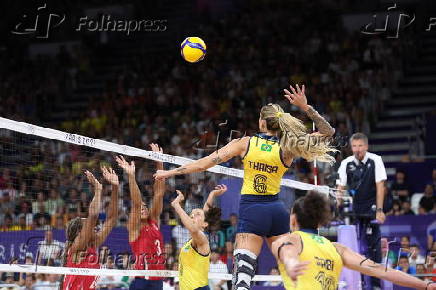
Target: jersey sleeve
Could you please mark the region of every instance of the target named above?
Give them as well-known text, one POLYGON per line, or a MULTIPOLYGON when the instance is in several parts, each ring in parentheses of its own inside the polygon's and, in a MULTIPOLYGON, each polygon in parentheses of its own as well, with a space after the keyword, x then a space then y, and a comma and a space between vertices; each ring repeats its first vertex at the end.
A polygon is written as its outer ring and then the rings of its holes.
POLYGON ((381 157, 379 157, 374 159, 375 163, 375 179, 376 183, 385 180, 387 180, 387 175, 385 167, 381 157))

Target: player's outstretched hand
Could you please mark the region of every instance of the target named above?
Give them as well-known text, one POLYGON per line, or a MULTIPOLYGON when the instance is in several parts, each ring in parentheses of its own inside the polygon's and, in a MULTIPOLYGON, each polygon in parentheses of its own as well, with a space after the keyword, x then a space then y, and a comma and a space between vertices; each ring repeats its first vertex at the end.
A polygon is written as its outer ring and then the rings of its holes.
POLYGON ((176 190, 177 194, 178 194, 176 198, 171 202, 171 204, 173 207, 180 204, 184 199, 184 196, 182 192, 178 190, 176 190))
POLYGON ((90 184, 94 187, 97 192, 101 192, 102 190, 102 186, 101 184, 90 171, 86 170, 85 173, 86 176, 90 184))
POLYGON ((157 170, 155 174, 152 176, 157 180, 162 180, 167 178, 173 175, 168 171, 166 170, 157 170))
POLYGON ((123 156, 116 156, 115 159, 118 165, 129 175, 134 175, 135 173, 135 164, 132 160, 130 163, 130 164, 125 160, 123 156))
POLYGON ((217 185, 213 191, 212 190, 210 194, 213 194, 215 196, 220 196, 227 191, 227 186, 223 184, 219 184, 221 185, 217 185))
POLYGON ((101 166, 101 169, 103 176, 107 182, 108 181, 110 184, 115 185, 119 185, 119 180, 117 175, 113 169, 111 167, 107 168, 103 166, 101 166))
POLYGON ((158 144, 152 143, 151 142, 150 146, 153 152, 156 152, 163 153, 163 151, 162 146, 161 148, 158 144))
POLYGON ((307 99, 305 95, 305 86, 304 84, 300 90, 300 88, 298 84, 296 84, 296 89, 291 85, 290 84, 290 89, 292 92, 292 94, 289 90, 285 89, 284 88, 284 93, 285 93, 284 97, 288 99, 290 103, 300 108, 301 110, 306 111, 308 110, 307 99))

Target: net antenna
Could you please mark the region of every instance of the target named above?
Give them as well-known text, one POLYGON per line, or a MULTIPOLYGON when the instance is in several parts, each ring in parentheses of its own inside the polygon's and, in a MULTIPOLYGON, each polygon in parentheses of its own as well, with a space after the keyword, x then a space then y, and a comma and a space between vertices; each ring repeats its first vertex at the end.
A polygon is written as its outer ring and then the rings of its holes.
MULTIPOLYGON (((318 183, 318 174, 317 161, 318 160, 314 159, 313 176, 314 174, 314 183, 317 187, 318 183)), ((313 132, 316 132, 316 129, 315 122, 312 122, 313 127, 312 125, 313 132)))

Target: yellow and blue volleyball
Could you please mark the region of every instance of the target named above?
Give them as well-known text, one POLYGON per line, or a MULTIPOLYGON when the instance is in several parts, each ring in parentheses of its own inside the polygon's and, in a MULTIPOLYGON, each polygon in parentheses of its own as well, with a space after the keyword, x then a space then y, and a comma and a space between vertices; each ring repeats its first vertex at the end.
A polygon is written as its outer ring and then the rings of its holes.
POLYGON ((206 52, 206 45, 204 41, 200 38, 198 37, 188 37, 182 42, 181 47, 181 54, 183 58, 187 61, 191 63, 195 63, 200 61, 204 59, 206 52))

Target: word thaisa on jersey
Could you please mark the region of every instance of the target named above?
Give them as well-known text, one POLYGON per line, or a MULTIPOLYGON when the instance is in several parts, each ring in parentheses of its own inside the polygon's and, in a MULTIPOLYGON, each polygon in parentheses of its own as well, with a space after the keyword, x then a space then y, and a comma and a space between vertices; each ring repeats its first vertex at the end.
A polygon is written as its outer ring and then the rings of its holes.
POLYGON ((269 173, 277 173, 278 171, 278 166, 275 166, 269 165, 265 163, 250 161, 248 161, 249 165, 250 168, 256 170, 269 173))

